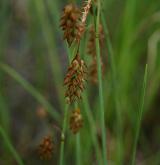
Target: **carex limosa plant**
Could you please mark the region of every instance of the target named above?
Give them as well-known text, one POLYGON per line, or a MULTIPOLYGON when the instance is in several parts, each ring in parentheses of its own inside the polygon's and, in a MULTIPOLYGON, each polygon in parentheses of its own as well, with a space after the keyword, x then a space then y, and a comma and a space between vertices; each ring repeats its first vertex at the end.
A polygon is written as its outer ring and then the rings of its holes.
MULTIPOLYGON (((80 47, 81 40, 86 29, 86 20, 92 5, 92 0, 87 0, 82 8, 82 12, 75 4, 69 4, 64 7, 60 22, 60 26, 64 33, 63 35, 65 40, 67 41, 69 48, 74 42, 75 50, 74 59, 69 58, 70 62, 67 73, 64 80, 64 85, 66 86, 66 90, 65 94, 66 102, 69 105, 74 104, 76 109, 72 114, 70 118, 70 127, 73 133, 77 133, 82 126, 82 117, 80 111, 78 107, 78 100, 82 99, 82 93, 86 87, 84 86, 87 72, 87 66, 81 58, 79 49, 80 47)), ((93 27, 94 38, 89 40, 93 40, 91 46, 95 46, 95 50, 91 52, 93 58, 94 68, 94 74, 91 70, 92 75, 96 76, 98 80, 99 84, 99 94, 101 114, 102 139, 103 145, 102 143, 103 149, 103 156, 104 164, 107 164, 106 155, 106 135, 105 131, 104 112, 103 94, 102 89, 102 63, 100 55, 100 32, 102 35, 102 28, 100 24, 100 1, 96 3, 97 12, 96 17, 96 22, 95 31, 93 27)), ((64 146, 64 141, 62 141, 61 146, 60 160, 60 164, 63 164, 64 146)), ((65 109, 63 131, 62 133, 64 137, 64 132, 66 128, 67 117, 67 113, 65 109)), ((79 139, 77 142, 77 152, 81 151, 80 150, 79 139)), ((78 153, 77 160, 78 158, 77 164, 81 165, 79 155, 78 153)), ((92 69, 93 71, 93 64, 92 69)))

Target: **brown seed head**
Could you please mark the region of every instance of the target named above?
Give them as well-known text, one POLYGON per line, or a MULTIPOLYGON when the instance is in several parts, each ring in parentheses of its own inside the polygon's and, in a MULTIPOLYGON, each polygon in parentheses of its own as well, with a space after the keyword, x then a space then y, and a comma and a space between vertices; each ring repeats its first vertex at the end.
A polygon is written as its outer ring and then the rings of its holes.
POLYGON ((79 108, 78 108, 74 111, 73 111, 70 117, 70 130, 75 134, 82 128, 83 124, 83 119, 79 108))
POLYGON ((71 64, 68 69, 68 71, 64 80, 64 84, 67 88, 65 95, 67 103, 71 103, 81 98, 81 94, 84 89, 84 83, 86 75, 86 66, 83 60, 81 60, 79 55, 78 53, 72 61, 71 64))
MULTIPOLYGON (((92 62, 89 69, 90 69, 89 73, 90 77, 90 80, 95 84, 97 84, 98 80, 97 64, 96 57, 96 37, 99 37, 99 39, 101 50, 102 50, 104 39, 104 34, 103 29, 101 23, 99 26, 99 34, 100 35, 96 36, 95 30, 93 25, 91 26, 90 31, 89 39, 87 47, 88 47, 87 52, 90 56, 91 54, 92 60, 92 62)), ((104 65, 101 59, 102 74, 104 74, 104 65)))
MULTIPOLYGON (((92 64, 91 64, 89 69, 90 69, 89 73, 90 79, 92 83, 97 84, 98 82, 98 77, 97 66, 97 62, 95 58, 94 58, 92 62, 92 64)), ((101 62, 102 76, 104 76, 104 65, 102 61, 101 62)))
MULTIPOLYGON (((87 47, 88 47, 88 49, 87 53, 92 56, 95 57, 96 56, 96 34, 93 24, 90 29, 89 35, 89 39, 87 47)), ((104 34, 102 25, 100 23, 99 28, 99 35, 97 37, 99 37, 100 46, 102 49, 103 45, 104 39, 104 34)))
POLYGON ((45 136, 39 145, 38 148, 38 153, 41 159, 51 159, 53 152, 53 141, 51 136, 46 136, 46 138, 45 136))
POLYGON ((60 26, 64 32, 64 40, 68 40, 67 41, 69 45, 70 47, 72 43, 76 38, 77 36, 77 32, 79 31, 79 22, 81 14, 79 8, 72 4, 68 4, 68 5, 64 7, 60 22, 60 26))

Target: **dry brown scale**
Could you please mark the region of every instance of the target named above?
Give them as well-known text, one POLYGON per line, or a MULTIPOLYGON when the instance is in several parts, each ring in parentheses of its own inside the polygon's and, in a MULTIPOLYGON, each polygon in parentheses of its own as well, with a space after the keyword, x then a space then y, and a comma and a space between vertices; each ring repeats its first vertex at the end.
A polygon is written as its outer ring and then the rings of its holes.
POLYGON ((77 110, 72 111, 72 113, 70 117, 70 130, 75 134, 79 132, 79 131, 83 126, 83 119, 79 108, 75 109, 77 110))
POLYGON ((51 136, 47 136, 45 137, 44 137, 42 141, 38 147, 38 153, 40 157, 40 159, 47 160, 52 158, 53 152, 54 147, 52 137, 51 136))
POLYGON ((72 61, 70 66, 69 66, 67 74, 64 80, 64 84, 67 88, 65 95, 67 103, 71 103, 77 100, 77 99, 81 99, 81 94, 84 89, 84 85, 86 76, 86 70, 87 68, 83 60, 79 58, 81 57, 79 55, 78 53, 72 61))
POLYGON ((81 29, 82 30, 80 26, 79 25, 81 14, 81 13, 78 7, 73 4, 69 4, 65 6, 63 10, 63 14, 62 14, 60 22, 60 26, 64 32, 64 40, 68 40, 67 41, 69 45, 70 47, 71 45, 76 38, 77 40, 78 33, 81 29))

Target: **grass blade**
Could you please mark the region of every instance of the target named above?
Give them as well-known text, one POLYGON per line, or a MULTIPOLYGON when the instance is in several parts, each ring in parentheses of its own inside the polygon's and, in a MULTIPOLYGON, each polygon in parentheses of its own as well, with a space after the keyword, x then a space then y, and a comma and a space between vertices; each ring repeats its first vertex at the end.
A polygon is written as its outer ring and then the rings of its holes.
POLYGON ((52 106, 38 91, 28 82, 22 77, 12 68, 6 64, 4 64, 0 63, 0 69, 4 71, 4 72, 8 74, 14 79, 29 93, 40 103, 53 118, 53 120, 54 118, 57 122, 59 118, 59 114, 58 113, 52 106))
POLYGON ((99 91, 99 95, 100 111, 100 118, 102 119, 100 119, 102 131, 102 146, 104 165, 108 164, 107 163, 107 153, 106 149, 107 151, 106 137, 105 120, 104 105, 102 83, 102 73, 101 64, 100 49, 99 40, 98 35, 99 37, 99 32, 100 16, 101 8, 101 4, 100 0, 96 3, 98 3, 98 7, 96 21, 96 47, 97 61, 97 65, 98 77, 99 85, 98 83, 99 91))
POLYGON ((7 135, 2 127, 0 125, 0 134, 3 138, 5 143, 9 150, 12 154, 15 159, 19 165, 24 165, 24 164, 22 160, 17 152, 11 143, 7 135))
POLYGON ((139 110, 138 119, 136 127, 135 137, 134 140, 132 154, 132 158, 131 165, 135 165, 136 151, 138 139, 140 131, 141 122, 144 109, 144 103, 146 90, 147 76, 147 72, 148 74, 147 69, 147 63, 146 65, 144 77, 142 90, 141 94, 139 110))
POLYGON ((116 85, 117 79, 117 69, 115 63, 114 54, 111 41, 109 36, 109 32, 108 27, 105 20, 104 13, 102 12, 101 16, 102 22, 104 29, 105 39, 106 37, 106 43, 108 51, 108 57, 110 66, 111 74, 111 81, 113 89, 113 97, 115 106, 117 122, 116 130, 117 129, 116 133, 117 132, 117 163, 119 164, 123 164, 123 160, 122 155, 123 155, 122 150, 122 122, 121 115, 120 102, 119 98, 120 98, 118 89, 116 85))

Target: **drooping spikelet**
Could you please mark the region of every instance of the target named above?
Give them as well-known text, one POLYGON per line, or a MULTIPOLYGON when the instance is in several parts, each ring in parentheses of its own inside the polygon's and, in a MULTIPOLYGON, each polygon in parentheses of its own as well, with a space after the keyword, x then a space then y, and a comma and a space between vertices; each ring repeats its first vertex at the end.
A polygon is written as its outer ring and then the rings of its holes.
POLYGON ((47 136, 45 137, 44 137, 38 147, 38 153, 41 159, 51 159, 53 152, 53 147, 54 149, 52 137, 51 136, 47 136))
MULTIPOLYGON (((96 33, 93 25, 90 27, 89 38, 87 47, 88 49, 87 53, 92 56, 95 57, 96 55, 96 37, 96 33)), ((104 39, 104 34, 102 25, 100 23, 99 28, 99 36, 98 35, 97 37, 99 37, 99 39, 100 45, 102 49, 103 45, 104 39)))
POLYGON ((77 109, 73 111, 70 117, 70 130, 75 134, 82 128, 83 124, 83 119, 79 108, 77 108, 77 109))
POLYGON ((77 37, 77 33, 79 30, 79 24, 81 13, 78 7, 73 4, 69 4, 65 6, 63 10, 63 14, 62 14, 60 22, 60 26, 64 32, 64 40, 67 40, 68 43, 70 47, 72 43, 76 38, 77 37))
MULTIPOLYGON (((94 26, 91 26, 90 31, 89 39, 87 47, 88 47, 87 52, 92 58, 92 60, 91 64, 89 68, 89 73, 90 79, 95 85, 98 81, 98 76, 97 67, 96 52, 96 34, 94 28, 94 26)), ((102 26, 100 23, 99 28, 99 39, 101 50, 102 50, 104 39, 104 35, 102 26)), ((101 59, 102 75, 104 72, 104 65, 101 59)))
MULTIPOLYGON (((89 72, 89 76, 92 83, 97 84, 98 82, 98 77, 97 66, 97 62, 95 58, 92 60, 92 62, 89 68, 90 69, 89 72)), ((101 64, 102 76, 104 76, 104 65, 101 59, 101 64)))
POLYGON ((67 74, 64 80, 64 84, 67 88, 65 95, 67 103, 71 103, 81 98, 81 94, 84 89, 84 85, 86 74, 86 66, 83 60, 82 59, 81 60, 79 55, 78 53, 72 61, 70 66, 69 66, 67 74))

